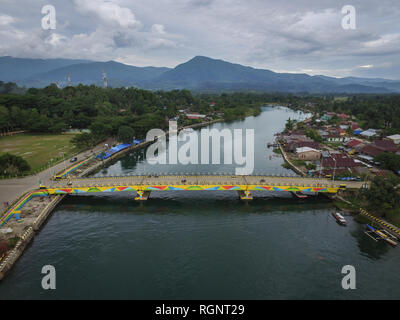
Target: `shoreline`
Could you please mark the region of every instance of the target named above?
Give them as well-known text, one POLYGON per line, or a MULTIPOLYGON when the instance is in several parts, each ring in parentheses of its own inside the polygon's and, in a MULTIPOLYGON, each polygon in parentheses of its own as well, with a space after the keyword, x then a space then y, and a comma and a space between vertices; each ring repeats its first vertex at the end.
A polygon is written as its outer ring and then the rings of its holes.
MULTIPOLYGON (((44 223, 50 218, 52 213, 57 206, 67 195, 62 195, 50 196, 42 197, 42 198, 47 200, 46 206, 38 212, 28 213, 31 216, 36 214, 35 219, 31 225, 26 225, 22 234, 15 231, 15 238, 19 238, 16 244, 11 250, 7 251, 6 255, 0 258, 0 281, 4 278, 23 254, 28 245, 34 240, 35 236, 41 229, 44 223)), ((4 210, 0 220, 3 226, 16 214, 22 214, 22 208, 29 203, 32 199, 36 197, 35 192, 40 193, 40 190, 32 189, 18 196, 16 200, 8 207, 4 210)), ((97 170, 103 167, 111 161, 116 160, 125 154, 133 150, 141 149, 154 142, 155 141, 145 141, 143 143, 127 148, 105 160, 97 162, 79 174, 80 178, 94 173, 97 170)), ((189 126, 181 127, 180 130, 188 128, 197 128, 207 126, 212 124, 225 121, 223 119, 194 124, 189 126)), ((67 172, 72 168, 76 167, 80 163, 74 164, 62 172, 67 172)), ((88 162, 95 157, 90 157, 81 162, 88 162)), ((11 226, 17 226, 15 221, 11 226)), ((87 150, 82 152, 85 153, 90 152, 87 150)))

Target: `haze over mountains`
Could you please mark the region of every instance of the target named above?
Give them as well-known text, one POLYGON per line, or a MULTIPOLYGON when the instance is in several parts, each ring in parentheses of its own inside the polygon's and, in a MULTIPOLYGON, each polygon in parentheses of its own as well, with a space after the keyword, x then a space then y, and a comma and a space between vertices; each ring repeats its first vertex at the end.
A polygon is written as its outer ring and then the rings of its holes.
POLYGON ((132 86, 154 90, 186 89, 203 92, 240 91, 279 92, 303 93, 400 93, 400 81, 381 79, 359 78, 355 77, 337 78, 322 76, 312 76, 305 74, 278 73, 268 70, 252 68, 206 57, 198 56, 172 69, 159 67, 136 67, 112 61, 104 62, 98 62, 86 60, 54 59, 28 59, 16 58, 8 57, 0 57, 0 80, 16 82, 21 86, 32 87, 43 87, 55 82, 62 86, 67 86, 67 74, 70 73, 72 84, 76 85, 80 83, 102 85, 102 71, 106 70, 109 87, 132 86))

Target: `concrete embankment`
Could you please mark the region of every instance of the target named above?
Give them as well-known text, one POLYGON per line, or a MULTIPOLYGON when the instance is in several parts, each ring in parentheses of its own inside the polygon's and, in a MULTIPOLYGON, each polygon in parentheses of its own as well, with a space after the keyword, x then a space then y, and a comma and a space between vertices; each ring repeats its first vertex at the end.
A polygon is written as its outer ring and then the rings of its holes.
MULTIPOLYGON (((147 141, 134 146, 132 146, 121 151, 102 161, 98 160, 98 162, 94 163, 83 171, 80 175, 81 177, 85 177, 98 171, 102 168, 109 164, 111 162, 116 160, 120 158, 127 153, 128 153, 134 150, 138 150, 147 146, 155 142, 153 141, 147 141)), ((179 128, 179 130, 187 129, 192 128, 198 128, 210 125, 216 123, 224 121, 222 120, 212 120, 214 121, 210 121, 196 124, 179 128)), ((164 136, 168 137, 169 133, 167 131, 164 136)))
POLYGON ((64 195, 60 195, 54 197, 46 206, 36 218, 31 226, 27 227, 24 233, 20 236, 18 241, 15 246, 0 263, 0 280, 2 280, 6 274, 13 266, 19 258, 23 253, 25 249, 28 245, 33 239, 36 233, 51 214, 54 209, 57 205, 65 196, 64 195))
POLYGON ((284 159, 291 167, 294 171, 302 176, 303 176, 307 175, 300 169, 291 162, 288 156, 284 150, 280 143, 278 143, 280 150, 284 159))

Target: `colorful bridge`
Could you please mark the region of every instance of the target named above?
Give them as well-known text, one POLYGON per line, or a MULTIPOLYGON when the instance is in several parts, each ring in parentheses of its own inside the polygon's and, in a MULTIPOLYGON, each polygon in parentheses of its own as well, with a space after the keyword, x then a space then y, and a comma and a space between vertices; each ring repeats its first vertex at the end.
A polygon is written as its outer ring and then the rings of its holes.
POLYGON ((357 189, 366 188, 369 186, 364 182, 347 181, 344 185, 342 181, 333 181, 325 179, 321 179, 297 177, 284 177, 257 175, 251 176, 213 175, 165 175, 161 176, 155 175, 136 176, 132 176, 85 178, 79 178, 52 182, 50 185, 42 187, 43 191, 51 195, 64 194, 77 194, 98 193, 121 192, 137 192, 136 200, 146 200, 152 191, 237 191, 243 200, 247 200, 252 198, 251 191, 265 191, 319 193, 324 193, 333 194, 342 189, 357 189))

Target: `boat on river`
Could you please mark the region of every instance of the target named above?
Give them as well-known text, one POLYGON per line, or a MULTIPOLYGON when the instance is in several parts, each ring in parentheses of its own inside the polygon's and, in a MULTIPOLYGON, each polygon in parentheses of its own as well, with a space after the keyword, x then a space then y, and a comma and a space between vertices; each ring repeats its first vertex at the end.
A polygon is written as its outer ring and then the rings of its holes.
POLYGON ((337 212, 333 212, 332 214, 333 216, 340 225, 345 226, 347 225, 347 223, 345 219, 341 214, 337 212))
POLYGON ((385 230, 380 230, 376 229, 370 225, 368 223, 367 225, 367 229, 366 234, 368 235, 376 241, 381 240, 383 240, 390 244, 390 245, 394 247, 398 244, 396 240, 397 240, 397 238, 385 230))

